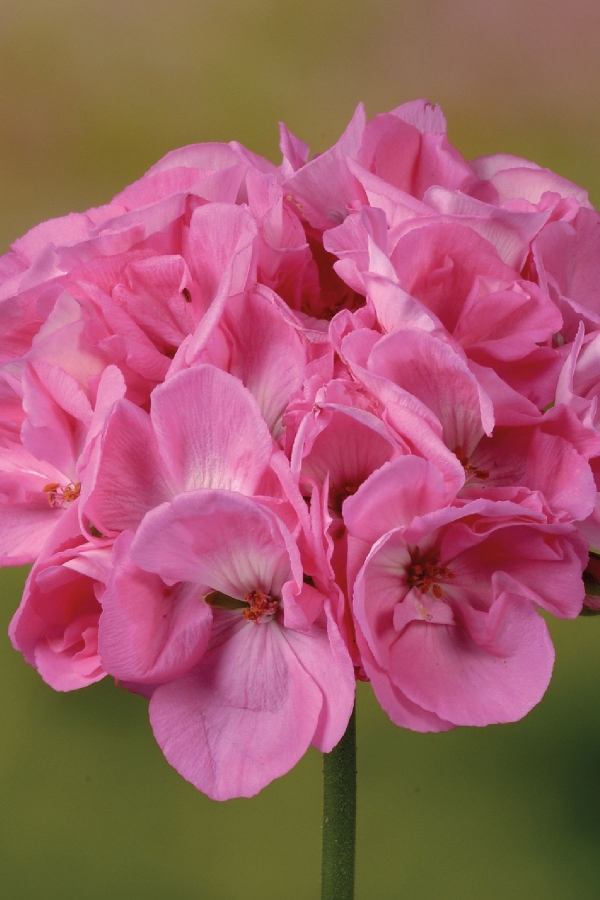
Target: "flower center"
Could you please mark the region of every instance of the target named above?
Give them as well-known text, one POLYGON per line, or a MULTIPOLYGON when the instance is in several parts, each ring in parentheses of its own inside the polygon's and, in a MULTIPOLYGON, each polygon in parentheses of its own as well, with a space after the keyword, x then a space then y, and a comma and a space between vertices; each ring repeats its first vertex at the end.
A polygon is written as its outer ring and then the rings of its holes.
POLYGON ((280 602, 259 590, 254 590, 245 594, 244 599, 249 605, 242 613, 244 618, 257 624, 261 621, 270 621, 274 616, 277 611, 280 602))
POLYGON ((203 598, 211 607, 228 610, 242 610, 242 617, 257 624, 262 621, 270 621, 276 613, 279 606, 279 600, 273 598, 259 590, 253 590, 245 594, 243 600, 239 600, 214 589, 207 594, 203 598))
POLYGON ((465 470, 466 477, 472 476, 484 480, 489 478, 489 472, 471 464, 470 457, 462 446, 458 445, 453 452, 465 470))
POLYGON ((42 492, 46 494, 48 499, 49 505, 54 508, 64 508, 78 497, 79 497, 81 489, 81 482, 74 483, 70 482, 63 490, 59 483, 48 483, 42 488, 42 492))
POLYGON ((418 589, 422 595, 427 594, 430 589, 434 597, 438 599, 442 599, 444 595, 441 587, 438 582, 441 579, 453 579, 456 577, 449 567, 444 565, 439 565, 437 558, 427 560, 416 560, 410 566, 407 574, 409 587, 418 589))
POLYGON ((360 486, 360 483, 353 483, 349 482, 338 486, 330 486, 328 506, 330 510, 341 516, 342 512, 342 505, 347 498, 355 494, 360 486))

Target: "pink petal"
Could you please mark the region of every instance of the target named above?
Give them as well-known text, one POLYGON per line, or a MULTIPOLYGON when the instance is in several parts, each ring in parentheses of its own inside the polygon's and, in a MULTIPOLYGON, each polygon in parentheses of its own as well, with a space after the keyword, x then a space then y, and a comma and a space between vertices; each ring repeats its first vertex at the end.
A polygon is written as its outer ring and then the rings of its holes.
POLYGON ((398 117, 417 128, 421 132, 428 132, 446 134, 446 120, 441 108, 439 105, 431 103, 424 99, 417 99, 405 103, 391 110, 390 114, 398 117))
POLYGON ((349 654, 331 614, 327 612, 327 626, 315 623, 307 634, 285 628, 280 631, 305 671, 311 677, 321 690, 323 702, 316 730, 311 742, 316 747, 323 752, 330 752, 337 744, 345 732, 354 705, 355 689, 355 679, 354 668, 349 654))
POLYGON ((365 126, 365 114, 363 106, 359 104, 350 123, 337 143, 331 148, 313 159, 295 173, 286 184, 286 188, 299 199, 299 204, 310 224, 322 230, 340 222, 346 217, 348 204, 356 198, 361 196, 362 190, 349 171, 345 161, 346 157, 356 158, 365 126))
POLYGON ((378 701, 382 708, 389 716, 392 722, 398 726, 422 733, 432 732, 436 733, 447 731, 455 727, 453 723, 446 721, 435 714, 413 702, 391 681, 387 672, 378 665, 371 653, 369 647, 361 636, 359 631, 357 636, 361 652, 361 659, 378 701))
POLYGON ((178 584, 170 588, 157 576, 141 570, 130 559, 128 553, 133 535, 126 533, 118 538, 114 547, 112 572, 102 599, 102 611, 98 641, 99 652, 104 668, 116 679, 144 683, 160 683, 178 678, 194 666, 200 659, 208 644, 212 621, 212 610, 202 599, 197 584, 178 584))
POLYGON ((135 529, 147 511, 169 499, 174 493, 175 489, 160 453, 149 415, 127 400, 120 400, 116 404, 106 424, 93 488, 85 504, 84 512, 98 530, 105 534, 135 529))
POLYGON ((24 395, 23 404, 27 417, 22 428, 23 445, 37 458, 48 462, 63 472, 74 476, 78 457, 84 445, 92 414, 90 402, 75 380, 57 367, 38 361, 27 368, 23 380, 24 395))
POLYGON ((160 453, 172 480, 182 490, 215 487, 251 494, 268 464, 273 450, 273 442, 267 426, 251 393, 234 377, 210 365, 199 365, 176 374, 153 392, 151 415, 160 453))
POLYGON ((49 484, 58 484, 64 489, 70 483, 70 477, 46 462, 36 459, 18 442, 6 441, 0 455, 0 565, 19 565, 32 562, 62 518, 65 509, 51 506, 44 488, 49 484))
POLYGON ((502 260, 517 271, 521 271, 525 263, 532 241, 549 218, 549 211, 536 212, 532 210, 525 212, 514 211, 486 204, 460 191, 451 191, 439 186, 432 186, 426 193, 424 200, 440 213, 470 227, 495 246, 502 260))
POLYGON ((257 232, 256 222, 248 210, 234 204, 211 203, 197 208, 192 215, 184 255, 191 265, 191 271, 206 306, 213 300, 226 270, 233 265, 230 293, 235 294, 242 292, 256 280, 252 271, 253 255, 253 242, 257 232))
POLYGON ((230 491, 197 490, 176 496, 171 502, 151 511, 141 523, 131 548, 132 559, 144 570, 158 574, 169 584, 192 582, 239 599, 256 588, 280 598, 283 585, 292 579, 299 583, 303 582, 298 552, 287 530, 274 514, 248 498, 230 491))
POLYGON ((150 717, 155 736, 168 761, 181 775, 213 799, 221 800, 242 796, 251 797, 273 780, 289 771, 304 754, 315 734, 323 702, 319 687, 303 667, 275 623, 256 626, 230 614, 218 611, 222 624, 212 646, 194 671, 181 679, 156 688, 150 703, 150 717))
POLYGON ((237 296, 228 303, 222 322, 227 334, 230 356, 227 370, 245 385, 257 401, 262 416, 272 431, 279 427, 281 417, 286 408, 292 393, 299 389, 303 381, 306 364, 306 343, 299 329, 278 307, 275 297, 263 289, 237 296), (285 368, 281 364, 282 358, 286 360, 285 368))
POLYGON ((406 456, 385 463, 370 475, 354 495, 346 500, 343 511, 344 521, 350 534, 372 545, 387 532, 400 527, 407 527, 414 518, 448 505, 453 496, 447 491, 441 472, 434 466, 418 456, 406 456))
POLYGON ((84 687, 103 678, 106 673, 101 664, 97 650, 98 621, 101 608, 98 600, 107 568, 108 548, 99 548, 86 543, 79 533, 77 509, 75 504, 63 514, 48 543, 42 550, 28 578, 22 601, 10 625, 9 634, 14 647, 22 652, 28 662, 36 668, 43 679, 56 690, 68 691, 84 687), (93 556, 90 561, 80 559, 89 553, 93 556))
POLYGON ((494 421, 492 403, 469 370, 463 358, 445 341, 419 329, 413 329, 394 332, 384 337, 373 347, 367 368, 375 374, 388 379, 423 402, 438 418, 444 429, 444 440, 451 450, 461 447, 469 450, 476 445, 483 433, 491 433, 494 421))
MULTIPOLYGON (((479 613, 484 620, 477 629, 476 640, 460 625, 440 625, 416 621, 405 630, 392 651, 390 663, 393 680, 412 701, 434 712, 441 717, 458 725, 485 725, 497 722, 517 721, 541 700, 550 680, 554 659, 554 651, 545 623, 532 607, 517 596, 502 594, 487 614, 479 613)), ((473 609, 469 617, 477 615, 473 609)))
POLYGON ((185 336, 193 331, 195 323, 192 309, 193 305, 182 292, 191 280, 187 265, 181 256, 175 255, 153 257, 133 262, 124 270, 125 284, 118 284, 113 291, 113 297, 129 314, 158 347, 178 347, 185 336))
POLYGON ((307 163, 310 148, 307 144, 292 134, 284 123, 279 123, 280 133, 280 148, 283 158, 282 170, 285 177, 289 177, 296 171, 307 163))
POLYGON ((388 435, 376 417, 358 410, 340 408, 324 410, 316 423, 317 428, 330 419, 315 438, 309 451, 302 461, 301 480, 314 479, 321 485, 329 475, 330 490, 329 495, 331 508, 340 513, 345 498, 354 492, 363 481, 384 463, 400 451, 388 435))

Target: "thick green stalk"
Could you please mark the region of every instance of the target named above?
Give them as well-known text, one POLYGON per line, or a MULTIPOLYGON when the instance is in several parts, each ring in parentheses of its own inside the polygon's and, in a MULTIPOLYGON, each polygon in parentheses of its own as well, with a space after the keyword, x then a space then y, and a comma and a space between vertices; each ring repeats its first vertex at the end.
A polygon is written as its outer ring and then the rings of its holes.
POLYGON ((354 892, 356 809, 356 730, 354 709, 343 738, 331 752, 323 755, 323 831, 322 854, 322 887, 321 900, 353 900, 354 892))

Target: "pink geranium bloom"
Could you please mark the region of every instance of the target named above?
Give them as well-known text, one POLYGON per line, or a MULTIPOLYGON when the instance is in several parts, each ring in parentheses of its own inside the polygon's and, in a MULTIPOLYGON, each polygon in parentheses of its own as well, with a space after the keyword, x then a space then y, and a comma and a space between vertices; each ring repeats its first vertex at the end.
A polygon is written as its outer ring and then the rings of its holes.
POLYGON ((553 304, 532 285, 522 282, 515 271, 504 264, 491 244, 463 225, 433 224, 408 231, 395 245, 390 258, 402 288, 418 299, 433 312, 468 352, 471 347, 480 354, 484 351, 494 358, 504 359, 516 340, 528 339, 528 346, 519 349, 519 357, 535 349, 535 345, 548 339, 561 326, 561 317, 553 304), (419 267, 412 264, 416 254, 420 260, 419 267), (493 348, 488 345, 492 336, 496 344, 493 348))
MULTIPOLYGON (((492 434, 494 420, 492 403, 471 372, 462 354, 441 336, 433 335, 421 329, 396 329, 373 344, 365 365, 369 373, 388 380, 421 401, 438 419, 443 429, 444 441, 453 452, 459 447, 471 449, 485 433, 492 434)), ((344 344, 345 353, 351 358, 355 339, 349 338, 344 344)))
POLYGON ((483 438, 473 450, 462 459, 467 475, 467 484, 461 496, 483 495, 489 498, 501 499, 503 487, 520 485, 541 494, 547 504, 547 514, 557 521, 571 522, 587 520, 596 506, 594 476, 585 451, 581 452, 577 446, 580 430, 565 409, 561 418, 548 416, 531 426, 498 427, 491 438, 483 438))
POLYGON ((161 675, 170 679, 153 690, 149 714, 155 735, 170 764, 200 789, 215 799, 252 795, 293 766, 311 744, 327 752, 340 740, 351 712, 354 692, 354 669, 329 609, 327 598, 303 582, 300 555, 291 534, 276 516, 258 503, 233 492, 202 490, 183 494, 147 514, 136 533, 130 552, 132 563, 118 559, 106 599, 106 624, 101 628, 100 653, 110 671, 112 662, 127 655, 126 675, 134 680, 150 676, 146 657, 172 661, 168 669, 160 662, 161 675), (196 616, 194 653, 189 642, 192 631, 182 632, 182 617, 196 616), (176 609, 166 630, 158 607, 176 609), (179 676, 175 668, 184 658, 190 669, 179 676), (141 577, 131 577, 132 565, 141 567, 141 577), (212 618, 212 631, 206 648, 206 627, 212 618), (128 615, 139 625, 126 626, 128 615))
POLYGON ((459 506, 447 506, 439 476, 425 461, 400 459, 375 473, 346 504, 344 512, 351 542, 355 569, 363 553, 366 557, 354 581, 353 603, 364 666, 381 703, 396 723, 423 731, 444 729, 459 724, 483 725, 520 719, 541 699, 550 678, 554 656, 546 625, 534 608, 540 606, 562 617, 572 618, 580 612, 583 596, 581 573, 587 561, 587 547, 571 526, 547 524, 542 513, 515 503, 478 500, 459 506))

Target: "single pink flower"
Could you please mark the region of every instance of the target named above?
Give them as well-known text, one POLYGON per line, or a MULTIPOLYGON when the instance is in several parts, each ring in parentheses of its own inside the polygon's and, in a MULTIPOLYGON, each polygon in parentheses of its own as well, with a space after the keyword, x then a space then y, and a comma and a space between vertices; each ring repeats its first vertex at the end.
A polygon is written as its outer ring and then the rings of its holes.
MULTIPOLYGON (((199 490, 182 494, 147 514, 138 529, 130 550, 133 563, 173 588, 169 597, 163 589, 161 600, 167 611, 177 606, 177 620, 192 603, 212 614, 211 640, 196 666, 189 655, 190 671, 154 688, 149 715, 156 737, 168 760, 185 777, 214 799, 252 795, 293 766, 311 744, 327 752, 341 739, 351 711, 354 693, 354 670, 325 598, 303 580, 300 556, 291 534, 270 510, 234 492, 199 490)), ((133 610, 138 603, 147 636, 141 644, 162 642, 162 656, 174 658, 171 646, 182 638, 178 627, 167 633, 160 620, 158 590, 149 604, 142 597, 152 585, 148 577, 140 579, 134 599, 123 601, 119 593, 134 586, 127 574, 114 573, 107 615, 112 607, 133 610), (159 631, 154 636, 149 625, 153 616, 159 631)), ((113 621, 101 635, 101 644, 111 644, 106 664, 117 654, 116 644, 135 640, 128 656, 139 658, 141 630, 121 629, 113 621)))
POLYGON ((554 653, 545 624, 534 608, 539 606, 568 619, 580 613, 583 594, 581 574, 587 560, 586 546, 571 526, 546 524, 543 514, 515 503, 478 500, 459 506, 442 506, 439 487, 432 492, 423 490, 431 476, 421 461, 422 477, 406 479, 404 470, 420 461, 400 459, 374 474, 346 504, 345 518, 351 540, 359 541, 353 550, 355 568, 363 553, 367 553, 354 583, 353 602, 363 663, 380 701, 395 722, 418 730, 441 730, 454 725, 482 725, 519 719, 541 699, 551 675, 554 653), (382 535, 367 549, 379 531, 382 535), (368 512, 368 532, 364 524, 368 512))

